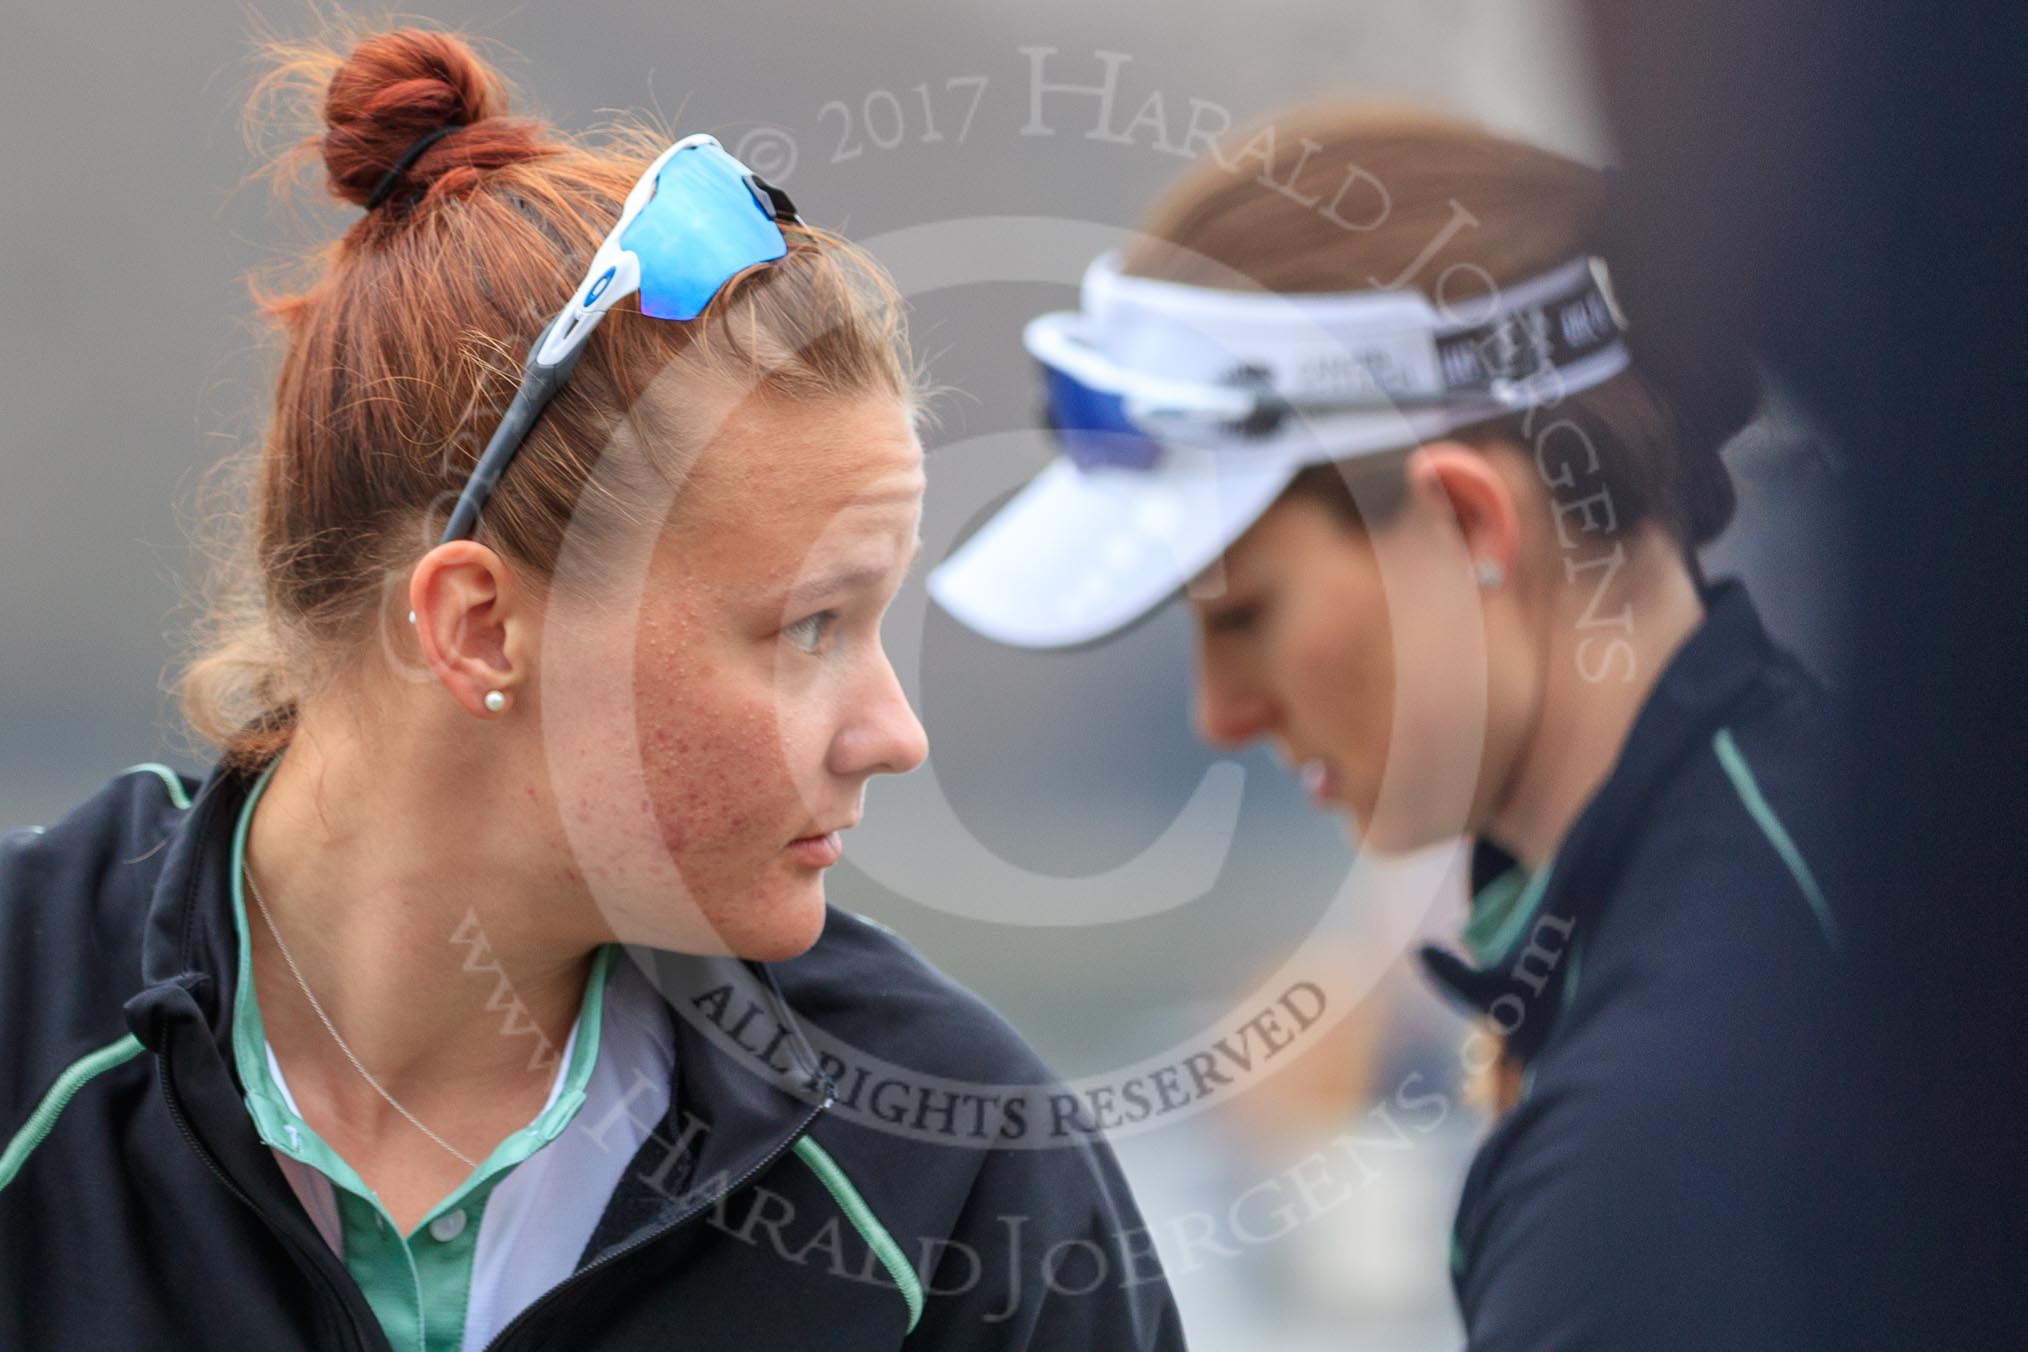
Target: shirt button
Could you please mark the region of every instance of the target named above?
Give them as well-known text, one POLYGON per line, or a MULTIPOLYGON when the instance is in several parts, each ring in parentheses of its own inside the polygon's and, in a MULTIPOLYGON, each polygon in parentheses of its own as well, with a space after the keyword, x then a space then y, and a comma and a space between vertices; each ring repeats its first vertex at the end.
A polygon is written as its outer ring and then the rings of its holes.
POLYGON ((462 1233, 466 1223, 466 1212, 461 1208, 435 1218, 430 1224, 430 1234, 439 1242, 449 1242, 462 1233))

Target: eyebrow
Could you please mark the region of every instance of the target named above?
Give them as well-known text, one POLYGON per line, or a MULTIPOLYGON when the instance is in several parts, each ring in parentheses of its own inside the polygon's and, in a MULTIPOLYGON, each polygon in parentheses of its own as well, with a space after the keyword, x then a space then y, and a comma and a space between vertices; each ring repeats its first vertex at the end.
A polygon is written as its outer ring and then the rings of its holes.
MULTIPOLYGON (((851 590, 872 585, 885 579, 889 571, 887 566, 852 564, 793 587, 792 597, 799 599, 839 591, 851 590)), ((913 570, 922 555, 923 539, 917 535, 911 548, 904 575, 913 570)))

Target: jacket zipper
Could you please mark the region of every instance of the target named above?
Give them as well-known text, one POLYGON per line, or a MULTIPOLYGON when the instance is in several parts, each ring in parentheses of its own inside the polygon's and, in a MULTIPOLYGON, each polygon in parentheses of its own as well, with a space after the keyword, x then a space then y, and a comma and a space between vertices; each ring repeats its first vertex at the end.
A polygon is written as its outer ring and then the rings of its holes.
MULTIPOLYGON (((158 1071, 172 1118, 192 1150, 235 1198, 254 1212, 278 1239, 293 1252, 296 1243, 282 1232, 268 1215, 227 1175, 211 1153, 199 1140, 189 1125, 167 1068, 166 1059, 158 1054, 158 1071)), ((360 1352, 375 1352, 375 1342, 363 1331, 355 1313, 335 1286, 329 1275, 313 1262, 308 1265, 343 1312, 360 1352)), ((383 1335, 379 1343, 379 1348, 393 1352, 383 1335)))
POLYGON ((788 1152, 808 1131, 817 1118, 830 1108, 835 1100, 829 1095, 799 1122, 788 1137, 715 1196, 704 1200, 660 1229, 599 1259, 549 1290, 513 1318, 484 1348, 482 1352, 500 1352, 520 1329, 572 1288, 586 1282, 601 1270, 668 1236, 697 1218, 707 1210, 734 1195, 788 1152))

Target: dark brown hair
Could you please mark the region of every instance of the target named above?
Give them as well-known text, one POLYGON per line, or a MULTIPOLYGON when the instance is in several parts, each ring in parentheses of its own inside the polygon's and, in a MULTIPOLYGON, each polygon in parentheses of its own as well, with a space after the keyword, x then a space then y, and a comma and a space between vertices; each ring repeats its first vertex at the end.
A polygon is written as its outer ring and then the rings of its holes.
MULTIPOLYGON (((177 690, 186 723, 228 763, 259 764, 289 739, 302 698, 376 651, 387 615, 405 612, 405 575, 430 545, 514 391, 530 343, 568 295, 635 181, 674 134, 636 121, 607 125, 595 140, 566 136, 533 119, 508 117, 505 84, 456 34, 410 28, 263 44, 267 67, 248 106, 248 130, 297 136, 265 171, 284 190, 318 164, 331 196, 362 207, 419 137, 448 126, 391 184, 385 200, 293 264, 295 277, 250 279, 256 305, 282 340, 272 405, 258 452, 226 467, 226 505, 207 522, 215 559, 177 690)), ((829 232, 785 223, 790 254, 727 285, 697 322, 679 324, 640 317, 636 300, 623 300, 592 335, 568 383, 540 418, 487 507, 480 536, 539 585, 552 577, 566 530, 628 527, 627 490, 593 474, 602 447, 629 440, 665 485, 682 479, 708 429, 686 437, 681 415, 639 395, 671 366, 773 400, 888 392, 913 403, 918 391, 893 287, 872 261, 829 232)))
MULTIPOLYGON (((1342 292, 1409 284, 1452 311, 1467 310, 1487 289, 1512 285, 1581 255, 1614 253, 1605 177, 1572 159, 1462 123, 1422 112, 1333 104, 1301 108, 1233 137, 1187 172, 1152 208, 1123 264, 1128 273, 1199 285, 1231 286, 1233 273, 1273 293, 1342 292)), ((1588 490, 1608 493, 1617 534, 1654 520, 1670 531, 1695 569, 1694 548, 1721 532, 1735 511, 1733 487, 1718 450, 1753 414, 1759 393, 1751 363, 1741 354, 1702 353, 1687 367, 1653 341, 1654 317, 1632 315, 1628 343, 1634 357, 1629 371, 1565 398, 1550 414, 1518 415, 1449 434, 1479 447, 1499 440, 1533 452, 1550 427, 1589 442, 1600 460, 1588 490)), ((1285 492, 1324 500, 1352 522, 1383 522, 1402 501, 1405 450, 1307 468, 1285 492)))

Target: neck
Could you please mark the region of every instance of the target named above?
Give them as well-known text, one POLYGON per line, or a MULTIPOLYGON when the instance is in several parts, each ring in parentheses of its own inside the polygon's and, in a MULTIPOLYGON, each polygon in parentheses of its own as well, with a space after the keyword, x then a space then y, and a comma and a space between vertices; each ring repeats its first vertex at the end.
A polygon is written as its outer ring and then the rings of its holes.
POLYGON ((1485 832, 1532 874, 1546 865, 1578 816, 1611 771, 1635 719, 1671 657, 1703 620, 1703 606, 1673 541, 1652 529, 1624 542, 1623 562, 1599 586, 1594 569, 1559 589, 1548 605, 1540 695, 1536 716, 1485 832))
POLYGON ((560 1069, 559 1057, 577 1016, 598 937, 567 922, 588 912, 570 902, 584 888, 528 830, 529 792, 521 778, 457 759, 458 729, 438 739, 410 728, 365 745, 354 721, 307 710, 289 747, 271 774, 249 824, 245 859, 268 913, 242 881, 258 1003, 266 1032, 299 1103, 315 1101, 363 1137, 412 1130, 351 1064, 303 993, 305 983, 359 1061, 395 1099, 455 1145, 491 1147, 454 1134, 459 1122, 480 1120, 475 1105, 539 1104, 560 1069), (301 975, 300 985, 274 940, 276 929, 301 975))

